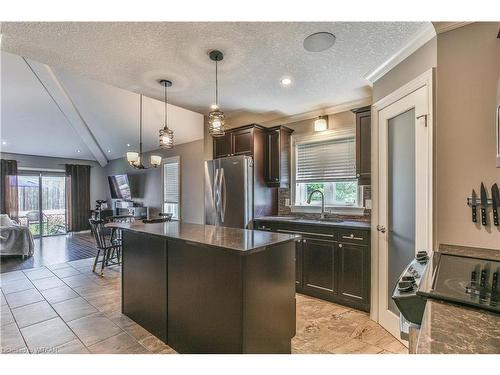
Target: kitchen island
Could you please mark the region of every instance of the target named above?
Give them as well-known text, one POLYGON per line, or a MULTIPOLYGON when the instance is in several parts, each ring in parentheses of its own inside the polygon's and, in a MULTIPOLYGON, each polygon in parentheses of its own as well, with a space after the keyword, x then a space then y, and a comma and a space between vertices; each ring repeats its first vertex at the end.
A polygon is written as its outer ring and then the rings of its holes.
POLYGON ((123 246, 122 269, 122 312, 180 353, 291 353, 291 338, 295 335, 295 274, 294 270, 295 242, 299 236, 241 229, 175 222, 153 224, 131 223, 111 223, 106 226, 122 229, 123 246))

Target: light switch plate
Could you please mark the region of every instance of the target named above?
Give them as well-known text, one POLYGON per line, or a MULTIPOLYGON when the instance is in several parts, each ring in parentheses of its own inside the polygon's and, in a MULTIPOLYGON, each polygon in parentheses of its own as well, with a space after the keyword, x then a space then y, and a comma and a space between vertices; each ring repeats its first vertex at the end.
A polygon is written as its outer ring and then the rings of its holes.
POLYGON ((285 206, 289 207, 290 205, 290 199, 286 198, 288 199, 285 199, 285 206))

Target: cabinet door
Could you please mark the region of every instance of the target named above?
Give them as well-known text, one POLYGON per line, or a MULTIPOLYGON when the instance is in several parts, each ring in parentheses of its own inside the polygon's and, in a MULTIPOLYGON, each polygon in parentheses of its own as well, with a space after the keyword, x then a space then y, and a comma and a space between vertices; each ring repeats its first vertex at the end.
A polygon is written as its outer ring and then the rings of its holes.
POLYGON ((334 265, 335 243, 328 241, 306 238, 303 241, 303 278, 304 288, 311 289, 324 294, 334 294, 336 288, 334 276, 334 265))
POLYGON ((368 246, 360 246, 344 243, 338 243, 338 287, 339 297, 358 303, 368 305, 369 301, 370 259, 368 246))
POLYGON ((253 155, 253 129, 244 129, 242 130, 232 132, 233 138, 233 155, 253 155))
POLYGON ((232 152, 232 134, 227 132, 224 136, 216 137, 213 138, 213 155, 214 159, 217 158, 231 156, 232 152))
POLYGON ((356 167, 358 180, 361 185, 369 185, 371 180, 371 113, 369 109, 367 111, 356 113, 356 167))
POLYGON ((303 255, 302 240, 296 242, 295 257, 295 268, 296 286, 301 288, 303 285, 303 273, 302 269, 303 259, 303 255))
POLYGON ((266 162, 266 182, 269 184, 274 185, 274 184, 278 185, 280 181, 280 131, 281 130, 278 129, 267 132, 266 162))

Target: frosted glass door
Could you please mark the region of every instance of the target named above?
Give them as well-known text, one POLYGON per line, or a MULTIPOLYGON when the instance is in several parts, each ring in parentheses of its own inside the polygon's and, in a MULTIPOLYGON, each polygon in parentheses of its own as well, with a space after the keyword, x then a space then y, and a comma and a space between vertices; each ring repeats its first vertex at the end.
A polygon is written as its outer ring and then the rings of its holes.
POLYGON ((415 251, 415 110, 412 109, 388 120, 388 229, 388 281, 389 287, 387 291, 390 310, 396 314, 400 314, 391 297, 393 290, 402 271, 414 257, 415 251))

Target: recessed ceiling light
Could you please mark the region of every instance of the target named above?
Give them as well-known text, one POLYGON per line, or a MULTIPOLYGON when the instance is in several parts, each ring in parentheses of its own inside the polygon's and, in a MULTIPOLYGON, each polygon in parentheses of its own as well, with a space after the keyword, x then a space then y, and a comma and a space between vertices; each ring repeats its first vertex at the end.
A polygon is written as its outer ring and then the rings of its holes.
POLYGON ((112 151, 108 149, 107 152, 110 153, 112 151))
POLYGON ((290 86, 292 82, 291 78, 287 77, 283 77, 285 78, 282 78, 280 82, 282 86, 290 86))
POLYGON ((2 141, 2 145, 6 145, 8 143, 6 141, 2 141))
POLYGON ((80 151, 78 148, 77 153, 81 153, 81 149, 80 151))
POLYGON ((336 40, 335 35, 329 32, 319 32, 312 34, 305 38, 303 43, 304 49, 310 52, 320 52, 328 49, 332 47, 336 40))
POLYGON ((131 144, 127 143, 127 147, 130 147, 130 145, 131 144))

